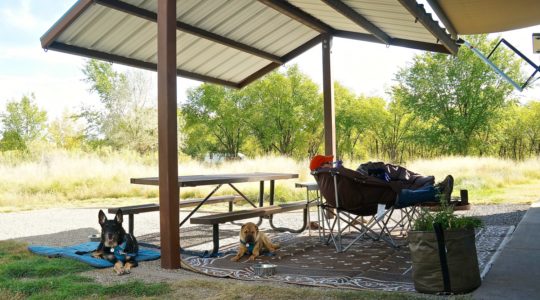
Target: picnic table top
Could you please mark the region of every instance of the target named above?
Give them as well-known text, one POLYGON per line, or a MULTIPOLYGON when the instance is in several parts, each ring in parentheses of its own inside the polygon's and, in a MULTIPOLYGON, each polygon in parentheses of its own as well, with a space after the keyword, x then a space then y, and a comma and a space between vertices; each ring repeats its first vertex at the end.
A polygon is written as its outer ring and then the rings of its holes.
MULTIPOLYGON (((194 175, 178 176, 178 181, 179 187, 190 187, 206 185, 225 184, 232 183, 251 182, 272 180, 287 179, 298 178, 298 174, 290 173, 253 172, 252 172, 250 173, 222 174, 202 175, 194 175)), ((153 185, 159 185, 159 177, 147 177, 145 178, 131 178, 130 181, 132 184, 153 185)))

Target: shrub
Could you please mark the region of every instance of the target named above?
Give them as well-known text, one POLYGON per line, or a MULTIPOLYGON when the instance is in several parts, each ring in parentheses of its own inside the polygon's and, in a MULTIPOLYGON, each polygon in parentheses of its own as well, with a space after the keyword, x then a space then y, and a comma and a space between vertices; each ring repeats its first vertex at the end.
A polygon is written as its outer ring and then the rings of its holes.
POLYGON ((473 217, 463 216, 459 216, 455 215, 452 206, 448 206, 443 203, 440 209, 434 212, 430 212, 426 210, 422 210, 421 214, 415 221, 413 225, 413 231, 434 231, 433 224, 439 222, 444 230, 461 229, 473 229, 478 228, 482 226, 482 222, 479 218, 473 217))

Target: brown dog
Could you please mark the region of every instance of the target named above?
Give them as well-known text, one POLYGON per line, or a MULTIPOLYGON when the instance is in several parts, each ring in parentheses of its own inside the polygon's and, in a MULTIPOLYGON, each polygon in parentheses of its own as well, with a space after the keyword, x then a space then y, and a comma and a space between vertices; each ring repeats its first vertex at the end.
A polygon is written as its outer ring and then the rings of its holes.
POLYGON ((265 249, 271 252, 273 252, 279 249, 279 245, 273 244, 264 232, 260 232, 257 225, 253 223, 249 222, 243 225, 242 225, 239 236, 240 236, 240 241, 239 250, 236 256, 231 259, 233 261, 237 261, 247 252, 251 254, 248 260, 255 260, 255 258, 259 256, 261 252, 265 249))

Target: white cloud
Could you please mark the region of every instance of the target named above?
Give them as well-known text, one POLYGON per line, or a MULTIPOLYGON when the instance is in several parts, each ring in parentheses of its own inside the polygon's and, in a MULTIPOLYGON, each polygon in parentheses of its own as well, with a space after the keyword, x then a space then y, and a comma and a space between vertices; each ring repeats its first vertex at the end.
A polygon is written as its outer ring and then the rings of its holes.
POLYGON ((0 97, 0 107, 4 108, 7 101, 18 100, 24 95, 28 95, 34 93, 36 97, 36 102, 40 108, 47 110, 50 119, 60 116, 64 109, 68 109, 74 111, 83 103, 92 103, 96 101, 97 97, 89 94, 87 84, 81 80, 81 77, 56 77, 44 74, 45 75, 23 76, 0 76, 0 82, 2 82, 2 91, 0 97))
POLYGON ((19 6, 15 7, 7 7, 1 10, 0 11, 0 18, 2 22, 15 28, 30 31, 35 29, 39 23, 37 17, 31 13, 31 6, 29 0, 19 0, 19 6))

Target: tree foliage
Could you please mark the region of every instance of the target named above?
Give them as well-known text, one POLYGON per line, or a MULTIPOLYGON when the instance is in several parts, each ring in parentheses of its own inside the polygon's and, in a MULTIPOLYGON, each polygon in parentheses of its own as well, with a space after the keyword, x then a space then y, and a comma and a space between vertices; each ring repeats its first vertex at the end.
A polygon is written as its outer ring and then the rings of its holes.
MULTIPOLYGON (((416 56, 411 67, 401 69, 396 76, 397 84, 393 90, 394 98, 398 100, 417 117, 428 125, 423 133, 430 138, 426 142, 448 154, 469 154, 471 149, 481 141, 482 134, 488 131, 503 109, 513 101, 511 97, 513 88, 487 65, 467 49, 461 49, 456 57, 442 54, 428 53, 416 56)), ((503 70, 512 77, 517 78, 521 77, 519 61, 513 58, 509 51, 501 51, 493 59, 496 65, 501 66, 503 70)), ((484 35, 470 37, 470 42, 485 54, 495 45, 495 41, 491 41, 484 35)))
POLYGON ((195 89, 189 90, 187 102, 182 107, 182 113, 185 123, 184 127, 186 138, 183 147, 184 151, 188 154, 199 158, 208 152, 214 152, 226 154, 232 157, 237 157, 243 145, 248 134, 247 122, 243 119, 244 111, 244 102, 242 92, 220 86, 209 84, 203 84, 195 89))
MULTIPOLYGON (((457 56, 429 53, 417 55, 410 64, 397 71, 396 84, 390 92, 391 99, 358 95, 338 82, 334 82, 335 100, 337 157, 354 160, 378 159, 400 163, 410 159, 452 154, 467 155, 494 155, 506 158, 519 159, 540 155, 540 101, 533 101, 523 104, 517 103, 511 86, 466 48, 462 48, 457 56)), ((205 83, 189 91, 187 100, 178 111, 179 143, 183 153, 198 158, 215 152, 235 159, 241 153, 251 156, 274 154, 303 159, 323 151, 323 107, 322 94, 317 85, 294 65, 270 73, 240 90, 205 83)), ((58 148, 75 149, 86 145, 133 149, 141 153, 154 152, 157 145, 157 117, 155 107, 149 96, 151 81, 140 72, 117 72, 110 63, 89 60, 83 70, 91 91, 99 96, 99 104, 92 106, 84 106, 76 116, 85 122, 83 128, 67 113, 55 120, 46 128, 46 114, 33 103, 34 96, 25 96, 19 101, 9 102, 1 119, 3 126, 0 149, 24 150, 32 140, 40 140, 48 129, 47 140, 58 148)), ((515 60, 509 51, 501 50, 491 56, 495 63, 513 78, 522 78, 519 62, 515 60)), ((485 36, 472 36, 467 39, 482 52, 487 53, 496 43, 485 36)))
POLYGON ((151 85, 150 79, 140 72, 121 73, 114 70, 111 63, 90 59, 86 64, 83 70, 86 82, 90 83, 90 91, 99 94, 100 105, 88 105, 82 107, 78 117, 84 119, 87 125, 85 131, 86 139, 96 145, 106 145, 118 148, 127 148, 143 152, 155 149, 157 145, 157 117, 155 108, 149 101, 149 92, 151 85))
POLYGON ((6 108, 6 113, 1 115, 1 120, 3 127, 3 136, 1 142, 1 150, 22 150, 26 149, 29 143, 44 137, 46 128, 47 114, 45 110, 42 110, 34 103, 35 99, 34 93, 29 96, 25 95, 18 101, 12 101, 7 103, 6 108))
POLYGON ((48 128, 48 138, 50 142, 58 148, 67 149, 69 150, 78 149, 82 147, 84 140, 84 134, 83 129, 76 121, 72 113, 68 111, 64 111, 61 116, 56 119, 52 121, 48 128))
POLYGON ((292 156, 307 156, 317 151, 321 142, 322 130, 322 99, 318 91, 318 86, 294 65, 286 69, 284 73, 273 72, 249 86, 245 89, 246 101, 246 110, 249 128, 262 149, 263 153, 275 152, 281 155, 292 156))

